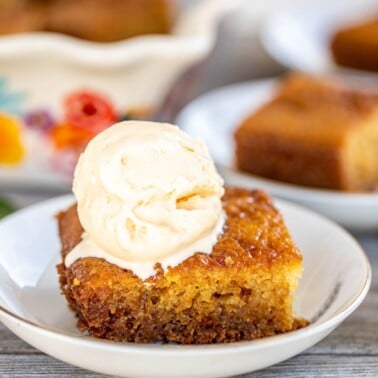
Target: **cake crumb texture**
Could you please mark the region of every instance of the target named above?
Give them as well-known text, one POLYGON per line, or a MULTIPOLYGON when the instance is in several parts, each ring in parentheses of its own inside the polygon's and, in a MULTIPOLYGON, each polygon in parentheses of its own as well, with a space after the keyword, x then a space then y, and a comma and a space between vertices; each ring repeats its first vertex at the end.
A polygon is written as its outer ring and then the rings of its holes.
MULTIPOLYGON (((293 330, 308 324, 303 319, 295 319, 292 310, 292 293, 296 290, 302 270, 302 257, 289 234, 282 217, 266 194, 262 191, 227 188, 222 202, 227 216, 224 231, 210 255, 197 253, 180 264, 164 272, 157 263, 155 275, 143 281, 128 270, 124 270, 104 260, 91 257, 80 259, 67 268, 63 263, 58 266, 62 291, 78 318, 78 329, 96 337, 117 341, 142 342, 171 342, 187 344, 223 343, 265 337, 293 330)), ((80 240, 83 230, 78 219, 76 205, 72 205, 67 211, 60 213, 58 217, 63 259, 80 240)))

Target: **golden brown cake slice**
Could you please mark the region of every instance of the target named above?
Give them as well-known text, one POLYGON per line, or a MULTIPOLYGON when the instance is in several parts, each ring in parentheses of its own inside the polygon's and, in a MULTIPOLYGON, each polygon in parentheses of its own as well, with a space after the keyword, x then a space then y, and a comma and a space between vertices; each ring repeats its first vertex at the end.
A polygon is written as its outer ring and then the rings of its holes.
POLYGON ((135 36, 146 34, 164 34, 169 33, 171 26, 170 13, 167 0, 55 0, 50 3, 48 10, 45 30, 67 34, 80 38, 100 42, 110 42, 117 41, 135 36))
POLYGON ((341 29, 332 37, 331 48, 335 62, 342 66, 378 72, 378 13, 375 18, 364 22, 341 29))
MULTIPOLYGON (((120 341, 145 342, 161 341, 183 343, 217 343, 252 339, 290 331, 306 324, 304 320, 295 320, 292 309, 292 294, 296 290, 302 270, 302 257, 289 234, 282 217, 266 194, 260 191, 250 191, 229 187, 223 199, 223 205, 227 218, 223 233, 219 238, 210 255, 198 252, 181 263, 165 272, 157 264, 156 275, 143 281, 129 270, 122 269, 101 259, 90 257, 79 259, 68 268, 63 264, 58 266, 62 290, 69 302, 71 308, 77 315, 79 329, 97 337, 120 341)), ((83 230, 78 219, 76 205, 58 215, 63 259, 81 239, 83 230)))
POLYGON ((170 32, 172 24, 172 4, 165 0, 37 0, 9 0, 0 2, 0 35, 37 31, 46 31, 66 34, 83 39, 99 42, 111 42, 145 34, 165 34, 170 32))
POLYGON ((235 134, 237 163, 240 169, 258 175, 295 184, 350 191, 370 191, 378 185, 378 95, 357 92, 338 83, 331 83, 321 79, 302 75, 291 75, 283 81, 273 99, 251 115, 240 125, 235 134))

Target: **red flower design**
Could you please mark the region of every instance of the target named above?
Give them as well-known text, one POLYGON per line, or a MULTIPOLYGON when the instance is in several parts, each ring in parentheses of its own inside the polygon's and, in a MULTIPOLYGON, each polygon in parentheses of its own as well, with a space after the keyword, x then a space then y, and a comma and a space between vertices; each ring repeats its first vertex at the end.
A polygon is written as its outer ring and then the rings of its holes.
POLYGON ((78 91, 67 96, 64 102, 64 110, 65 122, 74 126, 82 128, 95 133, 99 132, 109 126, 117 120, 117 114, 111 102, 103 96, 91 91, 78 91))

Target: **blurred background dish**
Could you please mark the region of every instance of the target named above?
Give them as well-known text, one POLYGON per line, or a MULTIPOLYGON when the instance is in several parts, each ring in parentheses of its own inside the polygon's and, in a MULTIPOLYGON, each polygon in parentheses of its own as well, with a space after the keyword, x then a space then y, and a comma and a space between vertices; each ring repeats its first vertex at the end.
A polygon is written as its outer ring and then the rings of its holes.
MULTIPOLYGON (((210 51, 215 39, 217 22, 224 13, 238 4, 220 0, 207 0, 196 2, 143 0, 157 6, 144 8, 139 0, 110 0, 119 7, 112 8, 107 21, 107 13, 103 11, 105 1, 91 1, 90 11, 77 22, 77 14, 82 14, 88 1, 58 1, 46 1, 18 1, 1 4, 10 14, 24 8, 25 17, 32 17, 34 11, 44 13, 47 6, 50 10, 46 13, 67 17, 66 21, 54 21, 51 27, 24 25, 14 25, 14 32, 26 31, 25 33, 2 36, 0 41, 0 179, 2 187, 65 189, 69 190, 74 165, 81 150, 96 133, 119 120, 133 118, 150 118, 173 83, 183 71, 202 58, 210 51), (94 22, 94 29, 87 33, 84 22, 97 19, 94 14, 101 13, 103 22, 107 23, 117 9, 125 15, 124 23, 129 19, 138 19, 137 24, 144 27, 139 30, 119 30, 113 36, 108 26, 94 22), (39 33, 32 30, 52 30, 98 41, 114 40, 139 34, 160 32, 166 34, 143 35, 112 43, 100 43, 81 40, 59 33, 39 33), (168 21, 160 22, 162 18, 167 18, 167 10, 172 10, 174 17, 170 33, 166 33, 170 26, 168 21), (58 29, 58 24, 77 28, 68 30, 58 29), (152 27, 150 17, 162 26, 152 27)), ((5 32, 12 27, 3 24, 0 32, 5 32)), ((15 24, 22 19, 13 17, 15 24)), ((122 24, 118 18, 113 23, 122 24)))
MULTIPOLYGON (((362 33, 358 32, 359 39, 357 43, 362 43, 357 55, 364 55, 363 51, 375 40, 375 47, 378 40, 378 30, 376 18, 378 17, 378 4, 376 0, 345 1, 344 0, 326 1, 302 1, 278 10, 270 14, 261 30, 261 39, 265 49, 279 62, 289 68, 311 72, 328 72, 340 68, 335 62, 331 51, 332 40, 339 31, 360 23, 371 23, 370 27, 365 27, 362 33)), ((341 64, 355 69, 362 68, 353 74, 367 74, 368 71, 361 71, 369 66, 365 64, 341 64)), ((375 51, 370 59, 378 59, 375 51)), ((356 32, 352 42, 355 46, 356 32)), ((354 60, 361 60, 357 56, 354 60)), ((347 50, 352 53, 351 49, 347 50)))
POLYGON ((200 97, 185 107, 178 117, 177 122, 186 132, 195 137, 204 138, 210 152, 218 166, 220 172, 229 185, 239 185, 249 187, 258 187, 266 190, 273 195, 299 203, 315 210, 323 214, 345 226, 356 231, 373 231, 378 230, 378 193, 346 193, 338 191, 302 187, 271 180, 239 171, 235 164, 235 154, 234 133, 236 129, 245 118, 264 103, 271 99, 277 87, 278 81, 274 79, 237 84, 215 90, 200 97))

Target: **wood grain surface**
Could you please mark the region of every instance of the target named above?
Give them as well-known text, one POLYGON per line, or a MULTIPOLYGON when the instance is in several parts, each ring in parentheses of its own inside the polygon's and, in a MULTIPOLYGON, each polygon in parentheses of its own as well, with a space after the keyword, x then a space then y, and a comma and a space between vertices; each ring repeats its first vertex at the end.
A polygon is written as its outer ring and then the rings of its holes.
MULTIPOLYGON (((338 328, 323 341, 301 354, 291 359, 261 371, 242 376, 246 378, 291 377, 378 377, 378 235, 363 236, 355 235, 369 256, 373 271, 373 279, 370 291, 362 305, 338 328)), ((0 323, 0 377, 101 377, 99 375, 68 365, 42 353, 25 343, 9 331, 0 323)))

